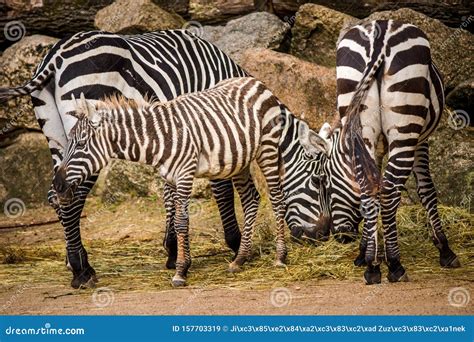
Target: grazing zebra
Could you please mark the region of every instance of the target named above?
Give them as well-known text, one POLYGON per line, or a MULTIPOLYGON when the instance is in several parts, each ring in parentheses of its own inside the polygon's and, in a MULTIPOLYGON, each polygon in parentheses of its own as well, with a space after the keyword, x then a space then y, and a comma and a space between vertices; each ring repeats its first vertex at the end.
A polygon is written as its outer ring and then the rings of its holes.
POLYGON ((365 221, 359 255, 355 261, 356 265, 368 264, 364 276, 368 284, 380 283, 381 275, 378 257, 377 222, 379 211, 382 217, 386 261, 389 269, 388 279, 392 282, 407 280, 406 273, 400 261, 396 224, 396 214, 404 184, 411 173, 415 175, 419 197, 428 214, 431 226, 433 241, 440 253, 440 265, 446 267, 460 267, 459 262, 454 252, 450 249, 438 215, 436 191, 429 171, 428 137, 438 125, 444 105, 443 83, 440 75, 432 61, 428 39, 420 29, 412 25, 383 20, 356 26, 347 31, 339 42, 337 52, 337 74, 338 108, 342 121, 342 128, 336 128, 329 136, 320 136, 308 130, 300 134, 302 144, 308 147, 325 141, 324 149, 327 156, 323 168, 328 177, 329 200, 334 233, 357 233, 359 223, 363 217, 365 221), (388 161, 381 178, 382 158, 388 153, 388 161))
POLYGON ((94 108, 82 97, 80 108, 75 114, 80 119, 71 131, 64 157, 56 172, 53 183, 61 202, 68 203, 73 200, 75 189, 92 175, 97 173, 113 158, 145 163, 156 167, 163 178, 175 190, 176 196, 174 200, 176 209, 175 226, 178 244, 178 256, 176 264, 176 273, 172 281, 173 286, 184 286, 191 262, 188 233, 189 217, 188 208, 194 177, 203 177, 214 179, 233 179, 242 201, 244 216, 244 225, 241 243, 237 257, 230 265, 230 271, 237 271, 249 256, 253 226, 256 219, 258 204, 253 187, 249 187, 251 162, 255 160, 261 169, 267 183, 270 198, 277 221, 277 254, 276 265, 284 265, 287 253, 284 238, 285 206, 280 177, 282 166, 279 144, 283 128, 280 104, 276 97, 260 82, 250 77, 222 81, 216 87, 200 92, 183 95, 169 102, 149 105, 131 105, 120 99, 107 100, 103 105, 94 108))
MULTIPOLYGON (((69 132, 76 122, 75 118, 65 114, 73 109, 72 95, 77 97, 83 92, 87 99, 96 100, 115 94, 121 94, 130 99, 141 101, 145 98, 167 101, 185 93, 203 90, 212 86, 224 79, 247 75, 231 59, 215 46, 184 30, 168 30, 130 36, 124 36, 98 31, 82 32, 61 40, 55 44, 42 61, 32 79, 25 86, 9 89, 0 89, 0 101, 15 96, 31 94, 36 117, 43 132, 47 138, 53 161, 53 167, 55 171, 62 159, 69 132)), ((73 274, 72 286, 76 288, 95 279, 95 272, 88 262, 87 253, 81 242, 80 227, 80 217, 87 196, 97 179, 97 175, 92 175, 77 190, 74 203, 64 206, 57 206, 57 196, 52 188, 48 194, 48 200, 55 209, 64 228, 67 252, 67 263, 73 274)), ((227 244, 237 253, 240 242, 240 232, 234 212, 234 199, 231 181, 215 181, 210 183, 219 208, 225 232, 227 244)), ((176 256, 176 238, 174 232, 174 207, 167 204, 167 233, 164 240, 164 245, 169 253, 167 267, 173 267, 176 256)), ((171 203, 174 195, 173 190, 165 185, 165 203, 171 203)))
MULTIPOLYGON (((79 33, 59 41, 43 59, 31 81, 23 86, 11 89, 0 89, 0 101, 16 96, 31 94, 36 117, 47 139, 52 154, 54 171, 61 161, 69 132, 76 122, 75 118, 65 114, 73 109, 72 95, 77 97, 83 92, 88 100, 96 100, 115 94, 122 94, 129 99, 140 101, 144 98, 152 98, 161 101, 170 100, 182 94, 206 89, 225 79, 248 75, 217 47, 183 30, 169 30, 130 36, 124 36, 96 31, 79 33)), ((287 207, 286 220, 293 235, 299 237, 303 232, 310 237, 325 235, 328 228, 321 223, 328 221, 318 216, 318 195, 320 184, 314 182, 309 175, 319 172, 317 163, 307 157, 297 137, 300 121, 282 106, 286 124, 284 130, 285 138, 280 142, 287 175, 283 183, 287 207)), ((64 228, 67 250, 67 262, 73 273, 72 286, 76 288, 94 279, 95 272, 88 262, 87 253, 81 242, 80 227, 80 217, 87 195, 97 179, 97 174, 92 176, 77 189, 74 203, 58 206, 56 193, 51 189, 48 195, 49 202, 53 205, 64 228)), ((221 214, 227 244, 237 253, 241 237, 234 210, 234 198, 232 180, 214 180, 210 183, 221 214)), ((172 187, 165 185, 164 193, 167 218, 164 245, 168 253, 167 267, 173 269, 177 255, 177 241, 174 232, 174 222, 175 210, 173 202, 174 193, 172 187)), ((258 191, 253 191, 254 196, 258 197, 258 191)), ((247 185, 253 188, 253 182, 247 185)))

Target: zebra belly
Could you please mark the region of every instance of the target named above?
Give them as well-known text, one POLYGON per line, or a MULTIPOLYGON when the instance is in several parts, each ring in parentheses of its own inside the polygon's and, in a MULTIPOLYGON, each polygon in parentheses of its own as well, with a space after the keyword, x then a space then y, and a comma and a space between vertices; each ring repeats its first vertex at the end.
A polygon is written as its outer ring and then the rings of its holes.
POLYGON ((219 154, 217 151, 209 155, 201 154, 198 160, 198 165, 196 170, 195 177, 214 179, 225 179, 230 178, 240 173, 248 167, 249 167, 251 162, 256 158, 256 151, 242 159, 241 153, 233 154, 226 154, 223 160, 219 159, 219 154))

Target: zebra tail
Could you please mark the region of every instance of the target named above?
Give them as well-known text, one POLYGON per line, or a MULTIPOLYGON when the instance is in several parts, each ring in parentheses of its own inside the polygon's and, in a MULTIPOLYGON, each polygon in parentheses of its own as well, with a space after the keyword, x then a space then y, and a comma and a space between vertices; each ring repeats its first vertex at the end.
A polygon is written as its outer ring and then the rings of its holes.
POLYGON ((357 86, 352 99, 346 111, 346 122, 342 130, 341 138, 348 150, 349 155, 352 159, 353 168, 356 180, 360 186, 363 193, 371 197, 378 193, 380 186, 380 182, 381 176, 378 168, 374 160, 367 149, 362 134, 362 128, 360 120, 360 116, 361 106, 367 95, 368 91, 376 78, 376 74, 384 61, 384 53, 382 50, 377 56, 373 56, 367 66, 360 81, 357 86))
POLYGON ((32 79, 22 86, 18 87, 8 88, 0 88, 0 103, 6 102, 8 100, 15 97, 21 96, 28 95, 37 90, 40 90, 55 73, 55 67, 53 62, 52 62, 54 54, 51 50, 47 55, 42 61, 35 74, 32 79))

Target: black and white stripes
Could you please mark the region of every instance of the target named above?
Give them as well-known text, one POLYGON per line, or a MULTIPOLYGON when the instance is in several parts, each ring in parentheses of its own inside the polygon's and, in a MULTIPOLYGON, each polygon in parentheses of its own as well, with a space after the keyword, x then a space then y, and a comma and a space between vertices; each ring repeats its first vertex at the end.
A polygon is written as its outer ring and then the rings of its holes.
POLYGON ((414 171, 421 200, 429 214, 434 242, 440 253, 440 265, 451 267, 459 267, 459 261, 449 247, 438 216, 436 194, 429 170, 427 137, 433 132, 439 121, 444 103, 443 87, 441 78, 431 59, 429 43, 424 33, 415 26, 384 20, 355 26, 345 33, 338 45, 337 60, 338 109, 342 119, 342 129, 336 128, 330 138, 331 154, 324 168, 328 175, 329 199, 335 233, 356 233, 358 225, 363 216, 365 222, 359 256, 355 261, 357 265, 368 264, 365 276, 367 283, 380 283, 380 272, 378 255, 377 222, 379 211, 382 217, 386 261, 389 269, 388 280, 393 281, 406 280, 406 273, 400 261, 400 254, 397 240, 396 213, 400 200, 400 193, 409 175, 414 171), (388 153, 388 161, 381 175, 382 158, 388 153))
MULTIPOLYGON (((247 75, 244 71, 220 50, 213 45, 183 30, 168 30, 133 36, 124 36, 96 31, 78 33, 57 43, 43 60, 33 78, 24 86, 12 89, 0 89, 0 101, 7 98, 31 93, 37 119, 48 140, 56 170, 62 158, 62 154, 67 142, 67 135, 77 120, 65 114, 74 109, 70 96, 78 97, 83 92, 87 99, 96 100, 116 94, 122 94, 130 99, 141 101, 145 98, 166 101, 184 93, 204 90, 225 79, 247 75)), ((299 121, 281 105, 286 119, 285 139, 280 143, 286 165, 290 171, 284 181, 287 206, 286 219, 293 234, 299 237, 304 232, 309 236, 316 236, 320 228, 317 206, 319 202, 310 200, 318 197, 317 192, 311 181, 312 168, 317 166, 305 157, 302 148, 297 139, 299 121)), ((80 215, 86 198, 98 175, 94 175, 78 188, 74 203, 59 207, 54 191, 50 191, 48 198, 55 208, 64 227, 68 254, 68 263, 74 274, 72 285, 76 287, 90 279, 94 273, 88 262, 87 255, 80 239, 80 215)), ((227 244, 237 253, 240 242, 240 232, 235 214, 232 180, 212 180, 211 186, 221 214, 227 244)), ((176 241, 174 233, 174 210, 171 202, 173 191, 165 186, 165 197, 167 212, 167 232, 164 245, 170 254, 166 265, 173 269, 176 257, 176 241)), ((254 189, 251 193, 255 201, 259 200, 258 192, 254 189)))
POLYGON ((194 177, 202 177, 213 179, 234 179, 241 198, 245 217, 242 239, 237 257, 230 265, 230 271, 237 271, 250 255, 252 232, 259 204, 252 192, 255 187, 247 185, 251 182, 250 163, 255 160, 261 169, 267 183, 270 198, 277 220, 277 265, 285 265, 286 251, 284 235, 285 206, 280 174, 282 163, 279 146, 284 124, 282 119, 280 103, 264 85, 252 78, 234 78, 220 83, 215 87, 205 91, 184 95, 165 103, 157 103, 150 106, 130 105, 120 99, 107 100, 101 109, 94 108, 83 98, 76 114, 80 119, 71 131, 66 152, 54 178, 54 186, 61 200, 68 202, 73 201, 75 187, 104 167, 111 158, 122 159, 149 164, 158 169, 161 176, 175 191, 174 203, 176 212, 175 227, 178 247, 176 273, 173 279, 173 286, 184 285, 191 259, 189 250, 188 221, 188 206, 194 177))

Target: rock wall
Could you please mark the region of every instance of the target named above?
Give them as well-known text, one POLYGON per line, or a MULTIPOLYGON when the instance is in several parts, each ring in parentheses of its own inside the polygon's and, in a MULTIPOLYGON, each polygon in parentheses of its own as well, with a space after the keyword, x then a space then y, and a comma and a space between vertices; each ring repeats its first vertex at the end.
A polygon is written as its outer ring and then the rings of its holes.
MULTIPOLYGON (((464 11, 470 5, 462 1, 452 5, 450 12, 428 0, 418 7, 410 3, 374 0, 360 1, 332 1, 242 0, 189 0, 165 1, 160 0, 74 1, 11 1, 7 0, 0 10, 9 21, 17 19, 25 26, 16 40, 7 40, 7 44, 15 43, 0 56, 0 87, 20 85, 29 79, 42 57, 58 38, 30 34, 36 32, 46 32, 52 36, 63 37, 68 33, 95 28, 116 32, 131 33, 170 28, 186 28, 215 44, 239 63, 251 74, 261 80, 298 116, 303 116, 316 129, 334 116, 336 106, 335 87, 335 47, 340 31, 346 26, 370 15, 369 19, 392 18, 416 24, 426 32, 431 41, 433 57, 445 77, 447 101, 450 111, 446 111, 441 127, 431 138, 431 165, 442 203, 452 205, 466 205, 472 193, 473 165, 473 132, 469 124, 473 122, 473 35, 469 32, 474 18, 464 11), (71 19, 74 11, 81 10, 86 3, 91 4, 83 14, 88 19, 81 22, 71 19), (443 15, 438 9, 444 10, 444 23, 451 19, 450 27, 435 19, 443 15), (55 21, 61 12, 72 25, 66 27, 63 20, 55 21), (423 8, 424 14, 399 7, 423 8), (455 24, 450 13, 463 13, 455 24), (388 7, 390 11, 374 11, 388 7), (32 23, 39 23, 35 28, 31 28, 32 23)), ((43 201, 51 180, 50 168, 51 163, 45 140, 41 138, 31 107, 30 99, 26 97, 0 105, 0 203, 11 197, 21 197, 28 206, 43 201)), ((112 162, 102 176, 95 193, 105 199, 123 200, 135 196, 149 196, 161 191, 163 184, 157 181, 152 169, 141 165, 122 162, 112 162)), ((207 181, 201 181, 196 184, 194 195, 208 197, 210 193, 207 181)), ((410 197, 415 197, 412 182, 409 186, 410 197)))

